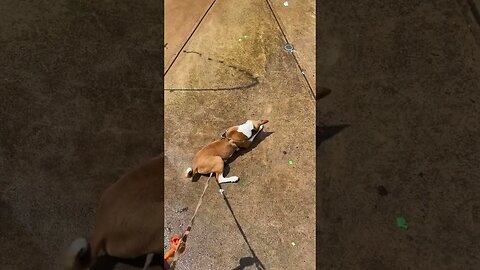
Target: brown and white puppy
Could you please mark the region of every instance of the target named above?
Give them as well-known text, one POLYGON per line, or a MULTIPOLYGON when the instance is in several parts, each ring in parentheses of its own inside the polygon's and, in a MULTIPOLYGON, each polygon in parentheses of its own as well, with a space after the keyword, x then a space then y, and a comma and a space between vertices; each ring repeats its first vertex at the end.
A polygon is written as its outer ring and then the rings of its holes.
POLYGON ((268 120, 248 120, 242 125, 230 127, 223 133, 222 138, 208 144, 199 151, 196 154, 193 161, 193 167, 187 169, 186 174, 187 177, 192 177, 196 174, 208 174, 215 173, 217 181, 220 183, 233 183, 239 180, 238 176, 225 177, 223 176, 224 166, 224 162, 229 158, 237 151, 241 148, 248 148, 258 134, 262 131, 265 124, 268 123, 268 120))
POLYGON ((72 243, 66 255, 65 268, 74 270, 85 269, 93 266, 101 250, 112 257, 123 259, 135 258, 149 254, 163 254, 163 234, 164 204, 163 200, 164 164, 163 157, 157 157, 130 171, 109 187, 101 197, 96 213, 94 228, 89 239, 79 238, 72 243))

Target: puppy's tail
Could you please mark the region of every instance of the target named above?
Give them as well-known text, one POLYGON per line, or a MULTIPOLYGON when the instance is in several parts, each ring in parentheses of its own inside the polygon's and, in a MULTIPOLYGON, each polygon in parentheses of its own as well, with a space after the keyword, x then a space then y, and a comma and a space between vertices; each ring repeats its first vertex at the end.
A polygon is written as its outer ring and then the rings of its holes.
POLYGON ((64 269, 71 270, 80 270, 87 269, 91 265, 93 257, 91 248, 89 242, 84 238, 79 238, 74 240, 65 254, 64 269))

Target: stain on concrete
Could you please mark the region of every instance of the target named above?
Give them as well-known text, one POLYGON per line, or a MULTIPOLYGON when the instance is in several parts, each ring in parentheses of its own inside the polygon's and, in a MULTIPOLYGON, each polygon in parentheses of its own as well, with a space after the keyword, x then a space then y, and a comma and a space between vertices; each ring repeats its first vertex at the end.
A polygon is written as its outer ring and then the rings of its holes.
MULTIPOLYGON (((253 74, 249 71, 241 67, 229 64, 226 64, 224 60, 215 59, 211 57, 207 57, 207 60, 217 64, 216 68, 224 69, 230 69, 234 70, 230 74, 232 78, 236 78, 238 79, 236 87, 235 85, 224 87, 220 86, 216 88, 176 88, 174 85, 164 89, 170 92, 187 91, 204 91, 224 91, 247 90, 252 87, 253 87, 259 83, 258 77, 253 74)), ((195 51, 190 51, 184 50, 183 53, 188 54, 195 54, 202 58, 202 53, 195 51)), ((216 67, 207 63, 202 67, 205 69, 212 68, 216 67)), ((215 78, 212 78, 212 84, 215 80, 215 78)))

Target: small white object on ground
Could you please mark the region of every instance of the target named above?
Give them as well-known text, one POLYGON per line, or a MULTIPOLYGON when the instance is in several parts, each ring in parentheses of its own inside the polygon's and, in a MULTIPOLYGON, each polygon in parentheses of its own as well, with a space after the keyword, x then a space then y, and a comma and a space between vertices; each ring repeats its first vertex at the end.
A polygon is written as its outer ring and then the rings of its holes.
POLYGON ((296 245, 295 242, 290 243, 293 245, 291 246, 295 246, 296 245))
POLYGON ((288 6, 288 1, 286 1, 282 4, 286 7, 288 6))

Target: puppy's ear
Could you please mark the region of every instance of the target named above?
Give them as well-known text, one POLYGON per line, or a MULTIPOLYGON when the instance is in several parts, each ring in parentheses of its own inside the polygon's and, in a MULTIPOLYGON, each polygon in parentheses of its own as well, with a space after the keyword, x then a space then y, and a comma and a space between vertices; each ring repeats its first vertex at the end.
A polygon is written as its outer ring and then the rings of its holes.
POLYGON ((270 121, 268 120, 259 120, 259 125, 263 125, 268 123, 270 121))

